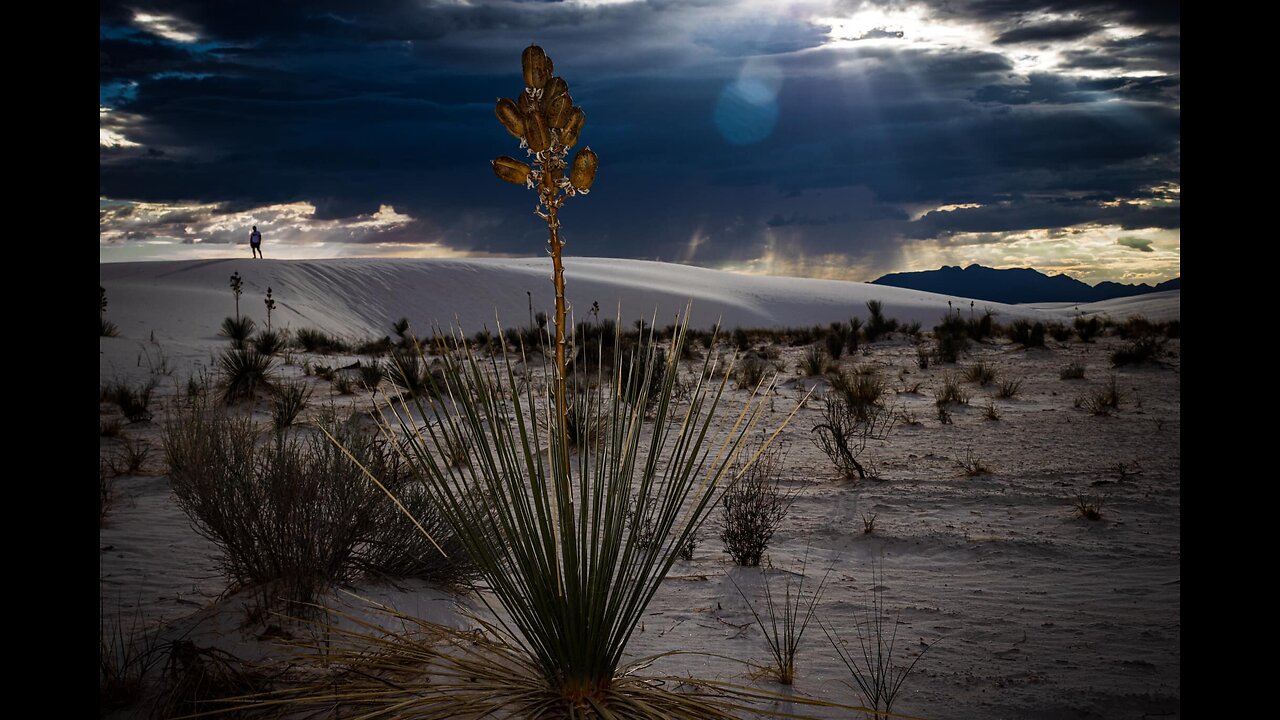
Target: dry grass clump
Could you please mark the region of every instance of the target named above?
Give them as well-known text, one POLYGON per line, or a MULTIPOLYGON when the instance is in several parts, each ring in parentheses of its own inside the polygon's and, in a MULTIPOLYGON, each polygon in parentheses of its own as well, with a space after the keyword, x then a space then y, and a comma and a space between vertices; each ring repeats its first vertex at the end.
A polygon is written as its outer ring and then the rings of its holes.
POLYGON ((830 569, 823 577, 815 588, 805 597, 804 584, 807 566, 807 561, 797 574, 799 580, 793 583, 791 573, 786 573, 786 584, 781 603, 775 598, 767 572, 762 572, 765 603, 764 616, 760 613, 730 574, 729 578, 747 605, 769 648, 772 656, 770 665, 761 669, 779 684, 790 686, 794 683, 798 649, 804 633, 813 617, 816 606, 821 597, 830 569))
POLYGON ((1096 416, 1109 416, 1121 406, 1121 394, 1119 390, 1116 377, 1113 372, 1106 384, 1091 393, 1077 397, 1075 407, 1084 409, 1096 416))
POLYGON ((969 394, 964 390, 959 381, 955 376, 948 372, 943 374, 941 386, 935 392, 935 400, 937 405, 956 404, 968 404, 970 399, 969 394))
POLYGON ((1002 381, 1001 382, 997 392, 997 397, 1004 399, 1014 398, 1020 393, 1023 382, 1022 378, 1016 379, 1009 378, 1002 381))
POLYGON ((965 380, 982 386, 986 386, 995 380, 997 374, 995 369, 984 362, 980 361, 966 368, 964 375, 965 380))
POLYGON ((882 574, 873 567, 871 580, 870 601, 864 608, 862 619, 856 624, 857 648, 851 648, 835 629, 821 624, 828 639, 854 680, 861 695, 866 715, 874 720, 889 720, 894 717, 893 708, 900 695, 906 680, 925 653, 937 642, 927 644, 908 664, 901 657, 895 658, 898 618, 891 618, 885 610, 883 595, 885 587, 882 574))
POLYGON ((984 464, 980 458, 976 457, 971 447, 967 448, 963 458, 956 458, 954 461, 957 467, 961 469, 968 478, 991 473, 991 469, 984 464))
POLYGON ((1107 496, 1078 494, 1073 504, 1073 508, 1077 511, 1078 517, 1092 521, 1097 521, 1101 519, 1103 506, 1107 496))
MULTIPOLYGON (((330 585, 349 583, 372 562, 368 555, 396 548, 412 553, 391 502, 369 476, 385 486, 405 493, 414 476, 395 448, 383 440, 346 423, 326 430, 344 444, 340 448, 323 434, 308 432, 290 436, 279 432, 264 438, 248 418, 229 415, 214 408, 201 407, 169 421, 162 436, 175 499, 199 533, 219 548, 218 565, 234 586, 267 586, 264 595, 294 603, 309 602, 330 585)), ((465 553, 447 560, 438 554, 424 556, 435 561, 438 578, 449 583, 466 572, 465 553)), ((423 506, 418 520, 432 525, 430 507, 423 506)), ((445 543, 449 535, 441 532, 437 542, 445 543)))
POLYGON ((1085 377, 1086 367, 1081 363, 1072 363, 1061 369, 1060 374, 1060 379, 1064 380, 1075 379, 1082 379, 1085 377))

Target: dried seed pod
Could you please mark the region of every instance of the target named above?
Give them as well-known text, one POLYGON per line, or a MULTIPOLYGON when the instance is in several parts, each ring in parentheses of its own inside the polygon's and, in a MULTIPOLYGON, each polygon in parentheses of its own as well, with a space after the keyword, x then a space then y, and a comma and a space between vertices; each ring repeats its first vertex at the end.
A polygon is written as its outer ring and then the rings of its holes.
POLYGON ((526 185, 531 171, 530 166, 509 156, 500 156, 491 162, 494 172, 499 178, 517 185, 526 185))
POLYGON ((579 134, 585 122, 585 113, 581 108, 575 106, 570 110, 568 119, 560 133, 559 140, 560 144, 567 149, 576 144, 579 134))
POLYGON ((550 133, 545 120, 541 113, 536 112, 525 115, 525 127, 526 133, 525 138, 529 149, 535 152, 540 152, 549 148, 551 143, 550 133))
POLYGON ((527 115, 533 113, 538 112, 538 102, 529 92, 524 92, 520 94, 518 101, 518 107, 522 114, 527 115))
POLYGON ((542 88, 551 76, 553 66, 543 49, 536 45, 531 45, 524 50, 522 57, 522 66, 525 85, 529 88, 542 88))
POLYGON ((543 105, 548 126, 552 128, 560 129, 564 128, 569 119, 572 107, 572 98, 567 94, 556 97, 549 102, 544 101, 543 105))
POLYGON ((576 190, 583 191, 588 190, 593 183, 598 165, 598 157, 589 147, 585 147, 575 154, 570 175, 570 183, 576 190))
POLYGON ((500 122, 511 135, 518 138, 524 137, 525 132, 525 125, 523 115, 515 101, 507 98, 497 99, 495 113, 500 122))
POLYGON ((568 94, 568 90, 567 83, 561 78, 557 76, 549 78, 542 88, 542 102, 545 103, 560 96, 568 94))

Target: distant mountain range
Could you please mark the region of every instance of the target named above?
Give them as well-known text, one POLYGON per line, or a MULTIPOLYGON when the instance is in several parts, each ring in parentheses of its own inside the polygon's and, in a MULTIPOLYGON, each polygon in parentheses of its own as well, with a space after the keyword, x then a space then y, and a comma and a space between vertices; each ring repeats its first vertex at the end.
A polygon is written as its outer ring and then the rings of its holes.
POLYGON ((1170 290, 1180 289, 1180 277, 1153 286, 1145 284, 1129 285, 1106 281, 1093 287, 1066 275, 1049 276, 1031 268, 995 269, 974 264, 962 269, 958 266, 944 266, 938 270, 887 274, 873 281, 874 284, 912 289, 1002 303, 1057 302, 1090 302, 1170 290))

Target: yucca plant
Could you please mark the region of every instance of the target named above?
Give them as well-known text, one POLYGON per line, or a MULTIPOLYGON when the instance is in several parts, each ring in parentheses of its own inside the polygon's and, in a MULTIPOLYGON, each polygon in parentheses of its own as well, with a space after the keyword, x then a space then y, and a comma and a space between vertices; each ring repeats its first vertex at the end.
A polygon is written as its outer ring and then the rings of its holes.
MULTIPOLYGON (((727 430, 717 430, 716 410, 727 386, 727 374, 714 384, 705 368, 683 402, 674 400, 688 319, 687 311, 662 349, 653 337, 632 347, 643 356, 608 371, 597 361, 596 375, 609 379, 587 387, 583 373, 566 374, 564 281, 557 213, 564 199, 584 192, 594 180, 595 153, 580 151, 566 179, 564 153, 575 143, 584 119, 542 48, 530 45, 522 56, 525 89, 518 100, 499 100, 496 113, 504 126, 534 157, 534 168, 508 157, 493 161, 498 176, 539 191, 539 213, 548 223, 556 300, 554 358, 541 357, 546 384, 526 382, 525 357, 516 364, 508 353, 481 358, 460 330, 437 341, 442 370, 432 380, 434 399, 401 396, 383 406, 383 433, 399 437, 427 496, 482 579, 492 620, 477 618, 479 633, 464 633, 394 613, 399 631, 364 623, 356 631, 325 627, 334 640, 324 657, 340 676, 265 702, 329 709, 338 704, 367 712, 363 717, 432 718, 473 717, 550 718, 726 718, 748 698, 768 695, 762 691, 740 690, 736 700, 722 695, 729 684, 680 678, 693 692, 673 691, 674 678, 647 679, 637 675, 654 657, 623 666, 623 654, 648 605, 681 552, 693 539, 731 476, 751 466, 739 448, 766 408, 754 391, 727 430), (571 447, 567 423, 569 397, 586 396, 576 449, 571 447), (467 464, 449 463, 450 449, 464 442, 472 447, 467 464), (648 398, 654 386, 653 403, 628 402, 627 398, 648 398)), ((613 357, 622 356, 623 332, 615 325, 613 357)))
POLYGON ((230 339, 234 347, 243 347, 248 343, 256 327, 256 323, 250 318, 246 316, 242 317, 238 315, 234 318, 230 317, 225 317, 218 334, 230 339))
POLYGON ((223 399, 225 403, 230 404, 242 399, 252 399, 258 387, 271 387, 271 371, 274 365, 274 358, 259 352, 254 347, 234 347, 223 351, 218 360, 219 367, 223 375, 223 399))

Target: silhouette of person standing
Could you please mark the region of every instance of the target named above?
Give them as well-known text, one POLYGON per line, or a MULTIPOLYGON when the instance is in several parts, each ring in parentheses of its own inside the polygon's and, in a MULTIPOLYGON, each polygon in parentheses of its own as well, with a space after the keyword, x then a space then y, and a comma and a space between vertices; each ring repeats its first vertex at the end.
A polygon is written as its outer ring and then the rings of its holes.
POLYGON ((262 258, 261 245, 261 234, 258 230, 255 225, 252 229, 250 237, 250 241, 252 257, 262 258))

